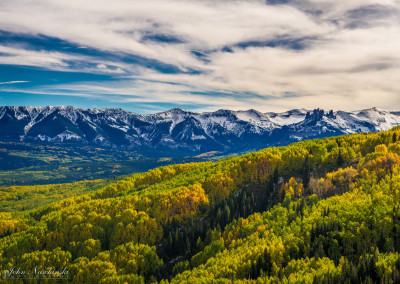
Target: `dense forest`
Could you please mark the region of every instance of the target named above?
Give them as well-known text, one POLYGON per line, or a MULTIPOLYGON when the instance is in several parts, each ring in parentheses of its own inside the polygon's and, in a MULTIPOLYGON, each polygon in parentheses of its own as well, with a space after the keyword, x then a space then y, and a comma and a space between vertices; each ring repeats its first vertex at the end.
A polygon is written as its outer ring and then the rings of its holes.
POLYGON ((99 148, 87 145, 63 144, 42 145, 18 142, 8 142, 0 141, 0 187, 9 186, 36 185, 67 183, 76 182, 86 180, 107 179, 149 170, 153 168, 177 163, 198 162, 213 159, 217 159, 222 156, 215 156, 219 153, 206 153, 203 155, 195 157, 178 157, 156 158, 149 158, 132 151, 124 151, 106 148, 99 148))
MULTIPOLYGON (((240 156, 227 158, 214 162, 189 163, 165 166, 110 182, 99 189, 70 191, 69 197, 48 204, 29 205, 27 210, 13 209, 9 201, 6 212, 0 213, 0 267, 2 272, 16 267, 30 271, 38 267, 60 271, 58 279, 48 279, 46 283, 275 283, 400 283, 400 127, 386 132, 348 135, 300 142, 284 147, 270 148, 240 156)), ((20 283, 39 283, 44 280, 24 279, 20 283)), ((1 280, 12 284, 16 280, 1 280)))

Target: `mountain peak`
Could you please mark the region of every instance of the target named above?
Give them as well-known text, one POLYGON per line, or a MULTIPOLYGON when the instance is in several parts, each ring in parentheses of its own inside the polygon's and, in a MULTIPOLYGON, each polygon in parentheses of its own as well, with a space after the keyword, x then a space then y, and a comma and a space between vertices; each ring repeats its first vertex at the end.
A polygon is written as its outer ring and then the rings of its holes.
POLYGON ((234 113, 234 111, 227 109, 219 109, 217 111, 211 112, 206 112, 209 114, 226 115, 230 115, 234 113))
POLYGON ((95 109, 83 109, 70 106, 47 106, 43 107, 0 107, 0 140, 17 141, 27 141, 39 143, 53 143, 76 142, 120 149, 142 150, 153 155, 187 155, 210 151, 230 152, 284 145, 301 140, 350 133, 387 130, 400 124, 400 113, 383 111, 377 108, 356 112, 333 111, 296 109, 280 113, 262 113, 254 109, 235 111, 223 109, 213 112, 196 113, 179 108, 175 108, 155 114, 141 115, 117 108, 95 109))
POLYGON ((178 107, 176 107, 169 110, 171 112, 188 112, 188 111, 178 107))
POLYGON ((180 114, 191 113, 191 112, 178 107, 174 107, 176 108, 169 109, 169 110, 156 113, 156 115, 169 114, 180 114))
POLYGON ((387 112, 389 111, 376 107, 370 107, 372 108, 368 108, 357 111, 355 111, 360 113, 361 112, 387 112))

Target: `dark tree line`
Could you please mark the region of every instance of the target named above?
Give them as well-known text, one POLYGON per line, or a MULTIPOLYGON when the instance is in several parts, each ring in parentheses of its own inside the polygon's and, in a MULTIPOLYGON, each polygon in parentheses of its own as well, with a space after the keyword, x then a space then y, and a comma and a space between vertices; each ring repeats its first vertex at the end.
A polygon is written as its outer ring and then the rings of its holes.
MULTIPOLYGON (((226 199, 218 200, 211 200, 207 215, 201 219, 196 221, 192 219, 183 226, 174 219, 165 225, 164 230, 164 241, 162 245, 158 247, 158 253, 165 261, 176 260, 189 259, 195 254, 203 249, 207 245, 211 243, 211 236, 213 229, 222 232, 226 225, 240 218, 246 218, 256 212, 263 212, 269 208, 274 199, 275 189, 279 179, 279 173, 277 167, 269 178, 263 189, 259 198, 256 198, 253 192, 245 188, 240 190, 226 199)), ((208 209, 202 208, 202 212, 208 209)))

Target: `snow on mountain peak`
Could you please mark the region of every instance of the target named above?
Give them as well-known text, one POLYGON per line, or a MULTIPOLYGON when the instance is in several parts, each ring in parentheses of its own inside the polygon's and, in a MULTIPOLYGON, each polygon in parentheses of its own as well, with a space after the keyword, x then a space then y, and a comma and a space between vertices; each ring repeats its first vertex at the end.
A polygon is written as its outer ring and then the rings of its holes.
POLYGON ((309 110, 303 109, 295 109, 284 112, 278 113, 268 112, 270 113, 265 113, 266 117, 267 115, 271 121, 277 125, 281 126, 295 124, 300 122, 304 120, 308 111, 309 110))
POLYGON ((76 141, 108 147, 122 147, 132 149, 145 148, 167 151, 171 154, 214 151, 241 151, 272 146, 283 145, 304 139, 359 132, 369 132, 389 129, 400 124, 400 112, 391 112, 375 108, 351 112, 339 111, 332 111, 297 109, 279 113, 268 112, 262 113, 253 109, 241 111, 235 111, 223 109, 213 112, 198 113, 176 108, 167 111, 145 115, 133 113, 122 109, 82 109, 69 106, 21 107, 4 107, 0 108, 0 139, 21 141, 42 141, 62 143, 66 141, 76 141))

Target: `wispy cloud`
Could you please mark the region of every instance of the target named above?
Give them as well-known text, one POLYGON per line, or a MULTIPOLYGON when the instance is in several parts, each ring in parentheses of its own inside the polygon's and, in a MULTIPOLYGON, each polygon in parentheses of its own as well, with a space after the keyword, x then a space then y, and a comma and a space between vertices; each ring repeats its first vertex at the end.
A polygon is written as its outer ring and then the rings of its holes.
POLYGON ((0 82, 0 85, 17 84, 22 83, 28 83, 31 81, 8 81, 6 82, 0 82))
POLYGON ((395 0, 337 0, 239 1, 211 0, 202 1, 166 0, 131 1, 125 0, 116 0, 111 4, 108 0, 66 1, 49 0, 39 1, 14 0, 0 2, 0 30, 6 31, 17 36, 44 37, 69 43, 73 48, 49 46, 39 49, 27 40, 23 44, 10 41, 0 42, 0 64, 41 67, 49 70, 101 74, 113 77, 113 82, 95 81, 76 83, 72 82, 33 87, 29 92, 70 95, 74 94, 101 97, 109 101, 138 103, 167 102, 179 105, 191 104, 208 108, 244 108, 257 106, 260 110, 284 110, 292 107, 350 109, 375 106, 400 109, 400 54, 400 2, 395 0))

